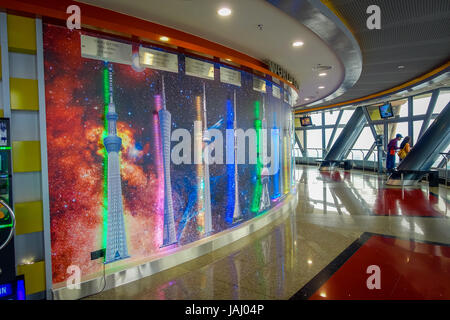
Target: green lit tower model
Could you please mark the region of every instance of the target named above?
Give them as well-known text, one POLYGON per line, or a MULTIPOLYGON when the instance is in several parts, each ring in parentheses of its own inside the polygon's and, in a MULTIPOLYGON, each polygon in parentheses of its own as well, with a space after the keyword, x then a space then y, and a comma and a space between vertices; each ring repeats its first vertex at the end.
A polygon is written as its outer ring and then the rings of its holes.
POLYGON ((262 191, 262 183, 261 176, 263 165, 262 160, 261 135, 262 121, 258 118, 260 118, 260 102, 255 100, 254 109, 254 117, 255 115, 254 125, 256 133, 256 151, 257 155, 256 171, 256 180, 253 195, 252 201, 250 207, 250 211, 253 213, 258 213, 260 210, 260 206, 262 191))
POLYGON ((164 178, 164 218, 163 241, 163 247, 177 243, 174 216, 172 197, 171 179, 170 172, 170 146, 171 124, 171 113, 166 108, 166 102, 164 80, 164 76, 162 76, 162 108, 159 112, 160 129, 161 135, 163 156, 164 178))
POLYGON ((107 189, 108 194, 107 233, 105 263, 109 263, 124 259, 129 257, 128 253, 125 228, 124 224, 122 195, 121 182, 119 158, 119 152, 121 148, 122 140, 117 134, 116 124, 118 117, 113 100, 112 83, 112 67, 110 64, 109 73, 109 100, 108 111, 106 116, 108 123, 108 134, 103 140, 104 145, 108 154, 107 189))

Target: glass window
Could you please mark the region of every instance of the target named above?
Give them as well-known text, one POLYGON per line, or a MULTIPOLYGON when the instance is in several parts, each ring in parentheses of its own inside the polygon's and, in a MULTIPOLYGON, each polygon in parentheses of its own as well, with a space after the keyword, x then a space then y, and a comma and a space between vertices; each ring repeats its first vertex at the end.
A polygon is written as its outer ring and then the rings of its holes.
POLYGON ((379 125, 374 125, 376 133, 379 135, 384 135, 384 124, 377 124, 379 125))
POLYGON ((333 141, 333 143, 337 140, 343 129, 344 128, 338 128, 336 132, 335 137, 333 141))
POLYGON ((311 114, 312 125, 313 124, 315 126, 322 126, 322 113, 320 112, 321 113, 317 113, 311 114))
POLYGON ((423 122, 422 120, 418 121, 414 121, 413 124, 413 132, 414 130, 413 139, 413 144, 417 143, 418 138, 423 122))
MULTIPOLYGON (((352 149, 370 149, 370 148, 374 142, 374 139, 371 131, 369 127, 365 127, 361 133, 352 149)), ((358 150, 354 150, 353 153, 353 159, 357 160, 361 160, 363 159, 362 152, 358 150)), ((367 151, 364 151, 364 155, 367 154, 367 151)), ((351 158, 351 153, 349 156, 350 160, 351 158)))
POLYGON ((431 93, 426 94, 414 97, 413 102, 413 115, 422 115, 426 114, 430 100, 431 100, 431 93))
POLYGON ((307 137, 307 143, 308 153, 309 157, 321 157, 322 155, 322 129, 312 129, 306 131, 307 137), (321 150, 314 150, 310 148, 317 148, 321 150))
POLYGON ((348 122, 352 115, 354 111, 354 109, 346 109, 348 110, 344 110, 341 120, 339 124, 346 124, 348 122))
POLYGON ((401 100, 393 101, 392 103, 394 115, 402 117, 407 117, 408 115, 408 101, 406 98, 405 100, 401 100))
POLYGON ((326 148, 329 142, 333 129, 329 128, 331 129, 325 129, 325 145, 326 143, 325 148, 326 148))
POLYGON ((436 105, 433 112, 435 114, 439 114, 445 107, 450 101, 450 91, 448 90, 442 90, 439 95, 437 100, 436 105))
POLYGON ((389 122, 388 130, 390 139, 389 140, 393 139, 396 135, 398 133, 402 134, 404 137, 409 135, 408 130, 408 122, 404 121, 406 122, 390 123, 389 122))
POLYGON ((340 112, 340 111, 338 108, 337 110, 333 110, 326 112, 325 113, 325 124, 328 125, 332 125, 336 124, 338 116, 340 112))

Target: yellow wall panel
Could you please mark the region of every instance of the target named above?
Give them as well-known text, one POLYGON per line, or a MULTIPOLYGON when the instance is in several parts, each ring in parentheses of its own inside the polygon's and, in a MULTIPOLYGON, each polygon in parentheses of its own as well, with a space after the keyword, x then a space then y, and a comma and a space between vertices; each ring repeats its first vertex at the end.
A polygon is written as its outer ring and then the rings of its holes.
POLYGON ((0 117, 4 117, 4 110, 2 109, 0 109, 0 117))
POLYGON ((26 294, 28 295, 46 290, 45 281, 45 265, 44 261, 40 261, 30 264, 25 264, 17 266, 18 275, 24 275, 25 279, 25 284, 26 294))
POLYGON ((34 201, 36 202, 31 202, 15 203, 14 207, 15 211, 16 219, 16 235, 35 232, 43 231, 43 218, 42 201, 34 201))
POLYGON ((12 144, 13 170, 13 172, 30 172, 41 171, 40 146, 40 141, 13 141, 12 144))
POLYGON ((39 110, 38 80, 32 79, 10 78, 10 99, 11 109, 16 110, 39 110))
POLYGON ((36 54, 36 34, 35 19, 31 18, 12 15, 8 14, 7 18, 8 38, 8 42, 9 50, 12 51, 32 54, 36 54))

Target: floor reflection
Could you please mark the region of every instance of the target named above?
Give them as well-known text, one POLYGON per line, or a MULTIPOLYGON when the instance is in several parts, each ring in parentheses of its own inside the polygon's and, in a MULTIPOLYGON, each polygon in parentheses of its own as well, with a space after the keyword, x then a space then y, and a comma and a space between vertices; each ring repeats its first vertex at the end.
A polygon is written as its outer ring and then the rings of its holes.
POLYGON ((359 171, 343 171, 337 170, 330 172, 321 172, 315 167, 297 167, 297 174, 300 178, 299 191, 300 205, 304 214, 313 213, 325 214, 332 213, 343 215, 371 215, 394 216, 447 217, 449 203, 447 195, 449 191, 443 186, 439 188, 429 188, 427 184, 420 184, 415 187, 410 187, 403 189, 399 187, 394 188, 385 186, 385 177, 370 173, 363 173, 359 171))
MULTIPOLYGON (((394 235, 410 239, 416 238, 450 244, 450 220, 445 218, 448 205, 446 189, 421 187, 404 189, 384 187, 385 177, 356 171, 319 172, 317 167, 297 166, 295 176, 299 179, 297 188, 298 206, 284 221, 278 221, 227 246, 158 274, 94 295, 89 299, 230 299, 234 300, 289 299, 308 283, 365 232, 394 235)), ((433 256, 448 259, 448 250, 394 239, 381 239, 377 243, 395 263, 390 265, 394 279, 401 271, 401 260, 410 265, 420 257, 433 256), (401 253, 397 255, 389 250, 390 246, 401 253)), ((325 295, 333 296, 331 286, 325 295)), ((347 286, 343 279, 338 288, 347 286)), ((365 255, 364 263, 370 260, 370 255, 365 255)), ((424 266, 424 259, 419 266, 424 266)))

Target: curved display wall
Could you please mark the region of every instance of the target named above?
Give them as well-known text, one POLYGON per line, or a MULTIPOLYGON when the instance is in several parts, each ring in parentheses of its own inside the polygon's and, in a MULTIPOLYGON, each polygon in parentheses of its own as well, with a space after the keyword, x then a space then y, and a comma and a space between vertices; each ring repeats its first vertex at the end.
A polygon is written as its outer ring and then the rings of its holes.
POLYGON ((70 275, 66 269, 72 265, 80 267, 82 280, 100 276, 105 264, 110 271, 119 271, 142 262, 149 261, 169 248, 179 247, 225 230, 264 213, 281 201, 293 186, 292 169, 293 122, 289 91, 266 79, 259 78, 250 73, 213 62, 85 31, 69 30, 64 27, 44 24, 44 48, 47 134, 53 280, 54 285, 63 286, 70 275), (91 260, 91 253, 104 249, 104 258, 91 260))

